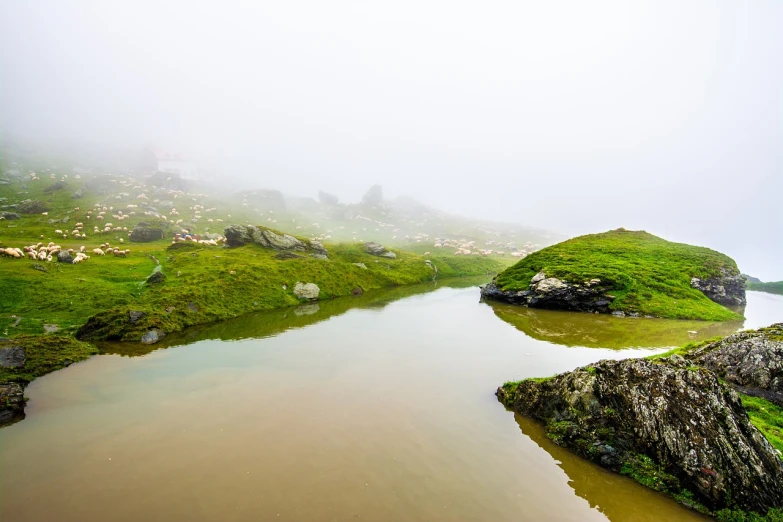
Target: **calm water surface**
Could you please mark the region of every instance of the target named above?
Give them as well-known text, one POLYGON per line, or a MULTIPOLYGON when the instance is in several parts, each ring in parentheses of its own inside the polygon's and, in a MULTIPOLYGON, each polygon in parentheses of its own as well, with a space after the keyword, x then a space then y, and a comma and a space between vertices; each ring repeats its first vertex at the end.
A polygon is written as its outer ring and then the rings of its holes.
MULTIPOLYGON (((147 353, 137 347, 105 347, 119 353, 98 356, 35 381, 25 393, 30 397, 26 420, 0 430, 0 521, 220 521, 307 520, 499 521, 503 520, 622 521, 703 520, 697 515, 631 481, 575 457, 545 438, 542 427, 503 408, 492 394, 506 380, 553 374, 602 359, 647 355, 694 338, 713 335, 724 326, 599 316, 521 311, 479 302, 477 288, 407 289, 250 316, 167 339, 165 348, 147 353)), ((746 328, 783 320, 783 297, 750 292, 746 328)))

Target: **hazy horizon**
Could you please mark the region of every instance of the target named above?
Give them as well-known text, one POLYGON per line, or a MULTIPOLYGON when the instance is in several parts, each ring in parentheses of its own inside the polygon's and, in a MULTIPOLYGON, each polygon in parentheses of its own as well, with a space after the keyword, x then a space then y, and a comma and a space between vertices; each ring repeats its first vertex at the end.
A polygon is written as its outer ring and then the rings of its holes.
POLYGON ((358 201, 372 184, 382 184, 386 197, 409 195, 437 209, 476 218, 518 223, 571 236, 619 228, 642 229, 670 240, 710 247, 734 257, 742 271, 765 280, 783 280, 780 209, 783 126, 783 35, 779 30, 783 5, 774 1, 734 2, 507 2, 488 5, 454 2, 331 2, 241 3, 41 1, 0 5, 0 133, 49 143, 88 143, 131 150, 154 144, 216 166, 239 185, 278 189, 289 194, 316 197, 319 189, 336 194, 344 201, 358 201))

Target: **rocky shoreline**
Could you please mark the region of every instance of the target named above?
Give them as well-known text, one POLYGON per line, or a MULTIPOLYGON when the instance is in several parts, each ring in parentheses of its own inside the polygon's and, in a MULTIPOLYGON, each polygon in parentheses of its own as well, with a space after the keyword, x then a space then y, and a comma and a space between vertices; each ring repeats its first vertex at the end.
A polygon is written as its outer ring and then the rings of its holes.
MULTIPOLYGON (((640 313, 633 311, 613 310, 611 306, 615 299, 612 286, 596 278, 576 283, 549 276, 542 270, 531 278, 528 290, 503 290, 496 284, 497 278, 490 283, 479 287, 482 298, 535 308, 570 311, 578 311, 596 313, 611 313, 621 316, 641 317, 640 313)), ((702 281, 694 277, 691 281, 691 287, 699 290, 712 301, 724 305, 740 307, 746 305, 745 279, 738 275, 733 275, 722 269, 722 276, 702 281)))
POLYGON ((718 341, 678 349, 669 357, 600 362, 549 378, 524 380, 503 385, 496 392, 498 399, 507 407, 544 423, 549 437, 557 443, 602 466, 631 477, 646 486, 669 495, 685 505, 713 515, 723 510, 761 513, 783 507, 783 463, 780 453, 751 422, 737 392, 751 393, 779 404, 783 391, 783 323, 759 330, 736 333, 718 341))

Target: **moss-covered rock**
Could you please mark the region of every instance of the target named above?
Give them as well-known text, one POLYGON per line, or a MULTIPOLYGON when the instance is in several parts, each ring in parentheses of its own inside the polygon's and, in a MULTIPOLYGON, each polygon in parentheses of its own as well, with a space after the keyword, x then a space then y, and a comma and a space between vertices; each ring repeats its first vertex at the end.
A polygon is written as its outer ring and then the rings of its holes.
POLYGON ((544 422, 550 436, 554 441, 603 466, 631 477, 647 486, 670 495, 694 507, 703 506, 711 512, 728 509, 766 513, 769 509, 783 507, 783 465, 777 452, 751 422, 736 392, 710 371, 689 366, 682 357, 674 356, 670 359, 605 361, 547 379, 508 383, 498 389, 497 396, 506 406, 544 422))
POLYGON ((734 261, 727 256, 706 248, 670 242, 643 231, 619 230, 577 237, 531 254, 499 275, 481 290, 485 298, 540 308, 651 316, 679 319, 736 320, 741 315, 721 305, 726 304, 744 305, 745 301, 745 283, 734 261))

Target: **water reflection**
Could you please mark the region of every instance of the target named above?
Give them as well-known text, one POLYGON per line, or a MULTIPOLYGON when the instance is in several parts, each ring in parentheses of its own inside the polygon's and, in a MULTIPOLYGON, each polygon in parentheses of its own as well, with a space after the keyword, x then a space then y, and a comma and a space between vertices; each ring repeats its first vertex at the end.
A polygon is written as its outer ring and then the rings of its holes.
POLYGON ((595 348, 623 349, 630 348, 652 348, 674 346, 680 346, 688 342, 705 340, 717 336, 728 335, 743 327, 743 321, 717 322, 660 319, 617 317, 610 315, 544 310, 493 302, 488 302, 496 316, 533 338, 561 345, 595 348))
POLYGON ((657 522, 662 520, 695 521, 712 520, 694 511, 688 511, 674 501, 641 485, 636 482, 576 456, 568 450, 554 443, 546 436, 544 426, 529 418, 515 413, 515 419, 521 431, 551 456, 569 477, 569 483, 576 495, 587 500, 591 508, 595 508, 613 521, 657 522))
POLYGON ((439 288, 469 288, 487 282, 487 276, 445 279, 416 285, 407 285, 394 288, 368 291, 362 295, 345 297, 305 304, 299 306, 252 313, 221 322, 190 327, 183 332, 177 332, 166 337, 160 342, 153 345, 125 342, 104 342, 96 343, 102 353, 129 356, 141 356, 159 349, 173 347, 210 339, 229 341, 247 339, 272 337, 288 330, 306 327, 343 314, 352 309, 365 309, 382 310, 391 303, 411 296, 428 293, 439 288))

